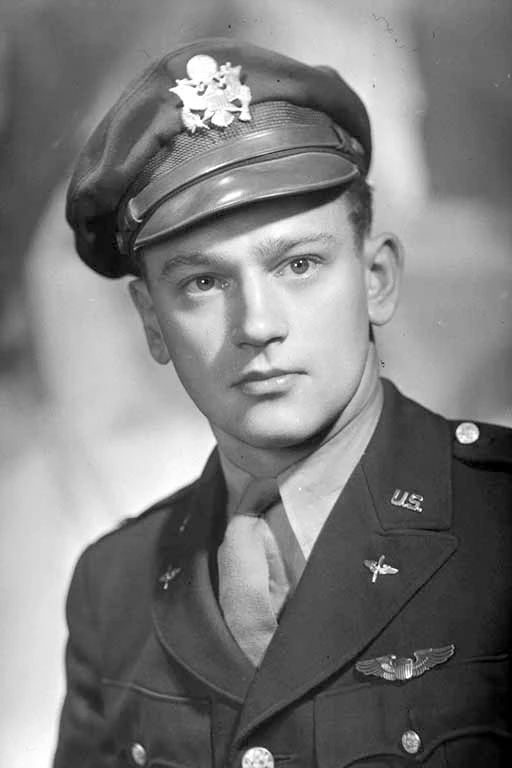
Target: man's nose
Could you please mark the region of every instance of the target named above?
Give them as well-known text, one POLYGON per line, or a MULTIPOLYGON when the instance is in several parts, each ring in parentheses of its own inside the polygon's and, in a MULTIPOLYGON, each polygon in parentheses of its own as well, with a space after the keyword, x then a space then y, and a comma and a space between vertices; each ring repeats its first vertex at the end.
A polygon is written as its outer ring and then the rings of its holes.
POLYGON ((237 297, 237 304, 234 310, 232 319, 233 325, 233 341, 238 346, 264 346, 272 342, 283 340, 288 333, 288 325, 285 308, 276 288, 271 285, 271 278, 253 278, 242 287, 237 297))

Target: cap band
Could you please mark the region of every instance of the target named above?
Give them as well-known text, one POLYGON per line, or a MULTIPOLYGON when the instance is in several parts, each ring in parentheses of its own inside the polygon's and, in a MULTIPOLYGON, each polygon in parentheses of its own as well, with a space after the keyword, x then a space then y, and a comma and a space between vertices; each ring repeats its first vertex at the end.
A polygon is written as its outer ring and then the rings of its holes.
POLYGON ((257 162, 269 155, 280 154, 291 154, 295 151, 303 151, 309 149, 324 149, 339 152, 348 147, 348 140, 340 127, 335 130, 333 126, 298 126, 292 128, 268 129, 246 135, 235 141, 208 151, 188 163, 177 171, 170 171, 156 180, 128 202, 125 214, 128 226, 140 224, 149 211, 162 200, 193 181, 216 173, 221 170, 245 161, 257 162))

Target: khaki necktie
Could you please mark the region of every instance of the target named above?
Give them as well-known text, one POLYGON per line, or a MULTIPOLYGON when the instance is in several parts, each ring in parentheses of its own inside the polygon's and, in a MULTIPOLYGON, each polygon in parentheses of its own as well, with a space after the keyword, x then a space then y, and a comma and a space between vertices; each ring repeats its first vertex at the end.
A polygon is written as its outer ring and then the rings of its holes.
POLYGON ((304 559, 286 518, 275 479, 259 479, 251 482, 244 494, 238 507, 228 523, 223 541, 218 552, 219 584, 219 601, 226 622, 236 640, 244 652, 255 665, 259 665, 277 627, 277 620, 290 590, 296 583, 304 566, 304 559), (288 556, 286 565, 279 545, 286 549, 288 556))

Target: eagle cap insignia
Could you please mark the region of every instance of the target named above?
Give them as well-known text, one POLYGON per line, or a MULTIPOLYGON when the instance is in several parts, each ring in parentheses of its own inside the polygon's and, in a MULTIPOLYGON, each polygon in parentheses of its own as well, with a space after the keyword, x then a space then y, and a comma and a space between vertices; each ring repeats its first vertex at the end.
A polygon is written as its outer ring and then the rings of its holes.
POLYGON ((405 681, 423 674, 437 665, 445 662, 455 653, 455 646, 452 644, 444 647, 424 649, 413 652, 415 658, 403 658, 390 654, 372 659, 363 660, 356 662, 356 669, 365 675, 372 675, 390 681, 405 681))
POLYGON ((251 121, 249 106, 252 98, 250 88, 240 81, 241 66, 232 66, 229 61, 219 66, 213 57, 201 53, 188 60, 186 67, 187 78, 176 79, 176 86, 169 88, 170 92, 176 94, 182 103, 182 118, 185 128, 191 133, 195 133, 197 129, 209 129, 212 125, 218 128, 225 128, 233 122, 235 115, 242 121, 251 121))

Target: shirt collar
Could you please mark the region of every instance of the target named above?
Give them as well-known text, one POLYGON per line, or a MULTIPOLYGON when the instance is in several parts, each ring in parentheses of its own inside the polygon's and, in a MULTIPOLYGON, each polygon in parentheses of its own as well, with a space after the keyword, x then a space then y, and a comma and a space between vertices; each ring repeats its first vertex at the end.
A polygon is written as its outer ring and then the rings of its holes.
MULTIPOLYGON (((277 482, 283 504, 296 537, 305 556, 308 557, 319 533, 335 502, 366 449, 380 417, 383 401, 382 382, 377 378, 363 407, 349 423, 339 430, 333 429, 326 440, 314 451, 277 475, 277 482)), ((227 513, 229 517, 237 507, 242 495, 253 476, 233 463, 221 450, 220 457, 228 494, 227 513)))

